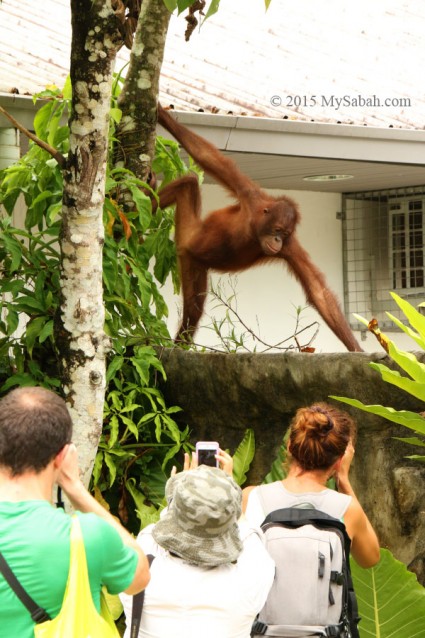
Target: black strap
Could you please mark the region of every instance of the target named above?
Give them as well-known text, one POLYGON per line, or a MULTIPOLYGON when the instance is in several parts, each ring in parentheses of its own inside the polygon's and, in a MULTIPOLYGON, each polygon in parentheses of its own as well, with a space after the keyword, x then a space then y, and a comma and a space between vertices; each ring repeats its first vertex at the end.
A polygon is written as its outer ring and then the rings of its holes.
POLYGON ((57 493, 56 506, 57 508, 61 508, 65 510, 65 503, 62 498, 62 493, 61 488, 59 485, 57 488, 57 493))
MULTIPOLYGON (((130 638, 138 638, 142 612, 144 603, 145 594, 145 590, 143 590, 137 594, 133 596, 132 613, 130 634, 130 638)), ((152 554, 148 554, 147 557, 150 567, 155 557, 152 554)))
POLYGON ((258 620, 258 616, 254 621, 252 626, 251 633, 251 638, 260 635, 265 635, 266 631, 267 631, 268 625, 258 620))
POLYGON ((22 586, 21 584, 14 574, 1 552, 0 553, 0 571, 11 588, 19 599, 31 614, 31 617, 35 623, 40 623, 51 619, 48 613, 33 600, 22 586))

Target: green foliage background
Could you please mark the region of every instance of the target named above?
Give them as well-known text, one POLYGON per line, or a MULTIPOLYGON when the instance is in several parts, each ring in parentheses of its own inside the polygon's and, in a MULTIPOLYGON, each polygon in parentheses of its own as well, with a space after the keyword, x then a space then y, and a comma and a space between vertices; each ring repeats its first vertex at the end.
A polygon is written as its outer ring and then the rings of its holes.
MULTIPOLYGON (((419 584, 415 575, 407 571, 406 567, 392 556, 390 552, 381 549, 381 559, 377 566, 368 570, 363 570, 353 562, 353 578, 358 598, 360 614, 363 619, 360 625, 362 638, 391 638, 395 636, 402 638, 425 637, 425 589, 419 584)), ((401 350, 385 335, 381 335, 381 339, 388 349, 389 356, 399 366, 399 370, 392 370, 387 365, 371 362, 370 366, 379 373, 384 381, 397 387, 420 399, 425 401, 425 366, 414 353, 401 350)), ((405 410, 396 410, 390 406, 374 405, 367 405, 356 399, 333 396, 332 398, 405 427, 414 432, 414 436, 396 438, 415 447, 420 453, 410 455, 409 458, 425 462, 423 451, 425 445, 425 422, 424 413, 418 413, 405 410)), ((406 317, 408 325, 387 312, 388 317, 419 346, 421 350, 425 350, 425 317, 407 301, 394 292, 390 294, 406 317)), ((368 320, 358 317, 368 327, 368 320)))
MULTIPOLYGON (((416 354, 399 349, 392 340, 383 334, 383 341, 387 344, 389 357, 399 366, 402 373, 398 370, 393 370, 384 364, 370 363, 371 367, 379 373, 384 381, 397 387, 420 400, 425 401, 425 364, 421 362, 416 354)), ((414 431, 415 436, 399 439, 418 448, 421 453, 410 455, 409 458, 425 462, 425 456, 422 452, 425 445, 425 413, 419 413, 403 410, 396 410, 390 406, 372 405, 366 405, 356 399, 333 396, 333 398, 357 408, 384 418, 414 431)), ((393 292, 391 295, 404 314, 408 321, 407 325, 391 314, 387 313, 390 319, 418 345, 425 352, 425 317, 407 301, 393 292)), ((368 320, 358 317, 367 327, 368 320)), ((419 307, 425 307, 424 301, 419 307)))
MULTIPOLYGON (((148 520, 152 513, 150 506, 158 507, 163 499, 164 483, 175 460, 190 448, 188 428, 179 429, 173 417, 180 408, 166 405, 157 385, 158 379, 165 379, 165 373, 158 354, 161 345, 171 345, 165 321, 168 311, 160 291, 161 286, 170 275, 177 291, 179 287, 174 244, 170 237, 174 223, 173 210, 159 210, 153 216, 148 186, 127 170, 110 166, 108 170, 104 211, 105 235, 103 280, 106 315, 105 330, 112 344, 107 370, 107 386, 103 431, 93 473, 93 486, 130 527, 137 531, 141 524, 133 514, 136 502, 139 519, 148 520), (131 193, 135 208, 124 214, 118 203, 123 190, 131 193)), ((60 301, 60 257, 58 240, 61 228, 62 193, 62 173, 54 158, 31 141, 29 150, 21 160, 0 173, 0 201, 6 213, 0 220, 0 261, 2 272, 0 284, 0 374, 1 394, 15 386, 36 385, 59 389, 61 384, 58 362, 60 337, 54 329, 60 301), (18 197, 23 197, 27 211, 24 228, 14 227, 13 214, 18 197)), ((71 95, 69 81, 63 91, 49 90, 40 95, 47 100, 34 117, 35 134, 66 156, 69 148, 69 131, 66 123, 71 95)), ((166 183, 190 169, 180 159, 177 143, 158 138, 153 171, 162 174, 166 183)), ((111 149, 113 144, 115 126, 121 115, 115 103, 121 82, 117 77, 111 113, 111 149)))

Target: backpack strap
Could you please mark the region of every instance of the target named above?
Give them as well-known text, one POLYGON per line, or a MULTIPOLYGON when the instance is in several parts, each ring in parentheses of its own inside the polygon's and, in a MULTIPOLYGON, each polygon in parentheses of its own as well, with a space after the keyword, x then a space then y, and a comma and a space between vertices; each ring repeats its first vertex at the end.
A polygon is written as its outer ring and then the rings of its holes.
POLYGON ((350 634, 349 638, 360 638, 360 635, 358 627, 358 623, 360 622, 361 618, 359 615, 357 599, 353 584, 350 566, 349 561, 349 557, 347 557, 347 567, 348 565, 347 574, 347 617, 346 622, 350 629, 350 634))
POLYGON ((344 545, 345 555, 348 560, 351 544, 351 540, 347 533, 343 522, 319 510, 315 509, 310 507, 299 507, 284 508, 272 511, 266 517, 262 526, 271 523, 275 523, 282 524, 288 527, 296 528, 308 524, 314 525, 316 524, 322 527, 334 528, 338 529, 343 536, 344 540, 344 545))
POLYGON ((256 488, 258 496, 264 515, 278 508, 282 503, 282 491, 281 486, 279 481, 268 484, 260 485, 256 488))
POLYGON ((251 632, 251 637, 262 636, 280 638, 305 638, 306 636, 313 637, 313 636, 325 638, 346 638, 345 627, 342 623, 335 625, 330 625, 325 627, 315 626, 303 626, 281 625, 268 625, 258 619, 254 621, 251 632))
MULTIPOLYGON (((139 631, 145 595, 145 590, 141 591, 133 596, 132 613, 131 621, 130 638, 137 638, 139 634, 139 631)), ((147 557, 150 567, 155 557, 152 554, 148 554, 147 557)))
POLYGON ((48 613, 34 601, 23 587, 15 575, 1 552, 0 553, 0 571, 11 588, 19 599, 28 610, 30 612, 32 620, 36 623, 40 623, 51 619, 48 613))

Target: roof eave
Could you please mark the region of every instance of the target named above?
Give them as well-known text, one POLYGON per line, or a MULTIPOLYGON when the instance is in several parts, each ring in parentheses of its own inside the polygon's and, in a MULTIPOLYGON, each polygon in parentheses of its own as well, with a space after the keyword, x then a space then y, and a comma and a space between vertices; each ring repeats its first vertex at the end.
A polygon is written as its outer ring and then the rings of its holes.
MULTIPOLYGON (((211 114, 198 112, 173 111, 173 116, 182 123, 210 141, 221 150, 236 153, 262 154, 349 160, 418 165, 425 165, 424 156, 425 130, 399 129, 314 122, 308 122, 258 117, 211 114)), ((46 102, 41 99, 34 101, 32 96, 13 95, 0 92, 0 104, 20 123, 28 129, 32 128, 35 112, 46 102)), ((11 126, 7 119, 0 115, 0 127, 11 126)))

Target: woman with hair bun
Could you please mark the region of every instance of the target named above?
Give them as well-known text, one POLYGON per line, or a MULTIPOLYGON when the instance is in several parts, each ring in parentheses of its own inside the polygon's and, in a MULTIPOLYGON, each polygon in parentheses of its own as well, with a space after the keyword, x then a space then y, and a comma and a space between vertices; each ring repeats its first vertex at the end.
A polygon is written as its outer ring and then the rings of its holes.
POLYGON ((276 509, 303 505, 307 503, 315 508, 343 521, 351 541, 351 553, 359 565, 366 568, 373 566, 379 561, 379 542, 371 524, 357 498, 349 480, 349 470, 355 452, 356 427, 352 418, 345 412, 325 403, 317 403, 309 407, 299 409, 291 423, 288 442, 289 470, 285 479, 261 487, 251 486, 243 490, 243 507, 247 520, 254 525, 261 525, 267 514, 276 509), (327 488, 326 483, 331 477, 335 478, 338 491, 327 488))

